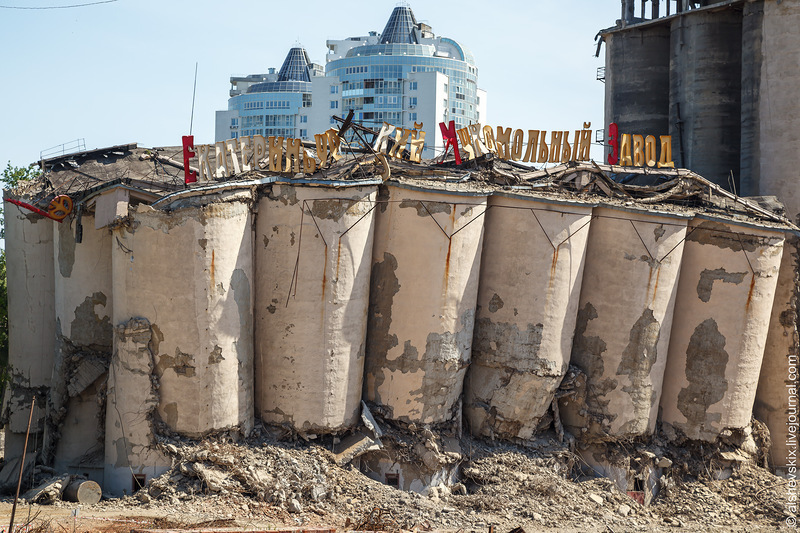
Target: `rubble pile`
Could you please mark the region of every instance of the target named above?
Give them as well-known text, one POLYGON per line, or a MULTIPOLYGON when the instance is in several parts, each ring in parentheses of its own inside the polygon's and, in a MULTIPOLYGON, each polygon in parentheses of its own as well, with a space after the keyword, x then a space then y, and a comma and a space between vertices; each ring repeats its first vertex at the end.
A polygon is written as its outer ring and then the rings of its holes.
MULTIPOLYGON (((519 526, 528 531, 551 528, 567 531, 584 523, 583 531, 631 531, 654 527, 679 527, 691 530, 738 526, 756 531, 776 528, 790 515, 787 483, 751 461, 731 462, 724 459, 730 452, 710 446, 702 450, 661 445, 658 434, 649 444, 630 442, 625 445, 632 456, 655 457, 664 466, 660 493, 647 508, 617 488, 613 480, 593 476, 568 443, 563 445, 553 431, 546 432, 526 446, 462 437, 461 481, 450 486, 440 485, 419 493, 401 491, 371 479, 350 464, 338 465, 333 436, 307 440, 282 429, 258 425, 247 440, 232 434, 222 434, 197 441, 175 437, 161 438, 159 446, 172 460, 172 468, 132 496, 102 501, 92 509, 130 513, 156 512, 189 525, 212 520, 233 520, 230 525, 281 524, 311 526, 324 525, 355 529, 359 524, 377 520, 388 530, 462 529, 466 531, 486 531, 491 525, 504 532, 519 526)), ((422 427, 413 435, 405 428, 386 427, 383 441, 399 440, 399 433, 406 432, 406 442, 429 442, 422 427)))

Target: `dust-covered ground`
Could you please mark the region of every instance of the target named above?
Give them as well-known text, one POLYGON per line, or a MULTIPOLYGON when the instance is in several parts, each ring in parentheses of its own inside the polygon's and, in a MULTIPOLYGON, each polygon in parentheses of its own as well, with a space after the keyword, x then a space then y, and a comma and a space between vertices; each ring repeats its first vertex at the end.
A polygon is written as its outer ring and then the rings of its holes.
MULTIPOLYGON (((711 531, 771 531, 789 528, 793 520, 790 483, 751 462, 734 465, 729 478, 719 481, 719 448, 659 448, 673 465, 663 470, 660 493, 649 507, 644 507, 617 489, 611 480, 586 476, 578 455, 554 436, 546 434, 528 447, 464 437, 461 441, 461 482, 451 487, 433 489, 424 494, 405 492, 370 479, 351 465, 337 466, 331 438, 306 441, 279 430, 258 426, 246 441, 232 436, 219 436, 197 441, 175 438, 161 439, 160 447, 174 459, 172 469, 135 494, 85 507, 57 500, 48 505, 20 505, 15 523, 38 527, 40 531, 123 531, 151 527, 187 528, 192 526, 239 527, 319 526, 367 530, 456 530, 483 532, 494 526, 496 533, 506 533, 519 526, 527 532, 549 530, 584 532, 672 530, 711 531)), ((0 505, 0 520, 9 521, 10 499, 0 505)), ((642 444, 630 443, 632 449, 642 444)))

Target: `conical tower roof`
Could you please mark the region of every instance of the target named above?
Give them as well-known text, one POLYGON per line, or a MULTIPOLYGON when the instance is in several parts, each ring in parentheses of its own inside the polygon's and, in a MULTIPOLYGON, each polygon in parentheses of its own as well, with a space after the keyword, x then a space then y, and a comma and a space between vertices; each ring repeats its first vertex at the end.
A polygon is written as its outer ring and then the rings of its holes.
POLYGON ((289 81, 301 81, 310 82, 308 67, 310 63, 308 56, 304 48, 295 45, 288 53, 279 72, 278 77, 278 82, 289 81))
POLYGON ((410 7, 398 6, 393 11, 381 35, 381 44, 418 44, 417 38, 413 31, 416 26, 416 21, 413 13, 410 7))

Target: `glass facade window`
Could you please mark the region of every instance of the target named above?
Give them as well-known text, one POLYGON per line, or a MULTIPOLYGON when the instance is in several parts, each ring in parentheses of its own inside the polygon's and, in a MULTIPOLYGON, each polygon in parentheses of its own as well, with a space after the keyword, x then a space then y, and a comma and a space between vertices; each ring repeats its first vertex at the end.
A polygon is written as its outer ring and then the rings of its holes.
POLYGON ((381 35, 381 44, 394 43, 417 43, 418 41, 415 31, 417 24, 413 13, 410 8, 403 6, 398 6, 393 11, 381 35))
POLYGON ((238 125, 238 118, 232 118, 231 121, 231 127, 237 127, 238 125))
POLYGON ((242 117, 242 128, 251 128, 265 125, 264 124, 264 115, 255 115, 253 116, 246 116, 242 117))
POLYGON ((295 115, 267 115, 262 118, 264 118, 264 125, 271 127, 284 127, 288 126, 295 127, 295 115))
POLYGON ((307 138, 308 138, 307 129, 300 129, 300 137, 304 139, 307 138))
MULTIPOLYGON (((436 37, 428 26, 418 24, 411 9, 405 5, 394 9, 382 34, 327 42, 330 50, 324 73, 330 80, 311 80, 314 76, 322 74, 319 67, 310 63, 304 50, 300 46, 291 49, 278 75, 252 75, 253 81, 237 95, 229 99, 229 111, 236 111, 241 123, 231 122, 230 128, 241 126, 243 136, 245 127, 249 134, 262 130, 264 135, 306 137, 309 131, 307 124, 328 116, 332 126, 340 124, 330 116, 353 111, 355 120, 364 122, 365 126, 380 128, 382 121, 399 125, 420 120, 438 122, 432 111, 439 109, 444 122, 454 120, 459 128, 478 121, 477 70, 472 55, 456 41, 445 37, 436 37), (312 90, 317 92, 317 106, 312 106, 312 90), (323 105, 326 98, 329 102, 328 109, 323 105), (420 81, 424 90, 420 92, 420 81)), ((228 136, 230 132, 227 122, 218 125, 218 135, 228 136)))

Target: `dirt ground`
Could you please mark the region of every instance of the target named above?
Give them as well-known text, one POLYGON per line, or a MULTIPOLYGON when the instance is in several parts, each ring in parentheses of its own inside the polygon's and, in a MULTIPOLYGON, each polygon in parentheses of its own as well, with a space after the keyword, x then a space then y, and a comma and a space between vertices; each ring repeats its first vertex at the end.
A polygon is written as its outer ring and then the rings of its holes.
MULTIPOLYGON (((716 459, 719 450, 664 449, 662 453, 674 463, 663 471, 660 493, 648 508, 618 490, 611 480, 581 475, 580 458, 553 435, 545 435, 533 447, 462 438, 461 483, 423 494, 401 491, 368 478, 351 465, 337 466, 330 441, 322 439, 307 441, 260 427, 245 441, 227 436, 195 441, 176 439, 162 441, 163 449, 173 457, 173 468, 130 497, 104 500, 90 507, 58 500, 48 505, 19 504, 14 524, 28 524, 27 531, 127 531, 150 528, 230 527, 253 528, 304 527, 328 526, 344 530, 393 530, 487 532, 492 525, 497 533, 507 533, 520 526, 524 531, 609 532, 636 531, 730 531, 755 532, 793 529, 789 482, 750 462, 734 465, 729 478, 718 481, 720 469, 716 459)), ((0 501, 0 526, 7 529, 11 508, 11 498, 0 501)))

